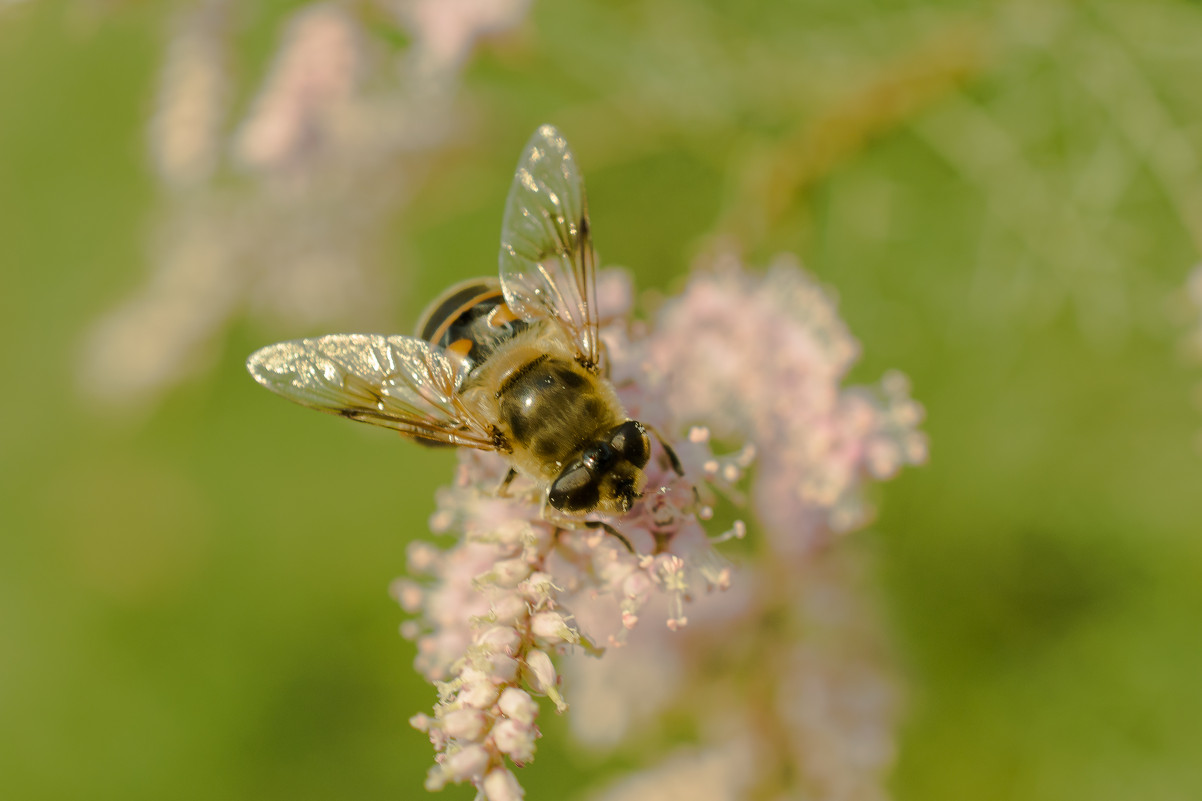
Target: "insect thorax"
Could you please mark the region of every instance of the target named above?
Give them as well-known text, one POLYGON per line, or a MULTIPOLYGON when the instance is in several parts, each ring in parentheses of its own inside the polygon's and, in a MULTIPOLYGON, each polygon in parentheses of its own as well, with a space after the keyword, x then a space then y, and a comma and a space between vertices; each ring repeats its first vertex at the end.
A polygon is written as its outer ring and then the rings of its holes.
POLYGON ((577 456, 600 435, 617 423, 618 412, 601 382, 573 360, 543 353, 526 362, 508 375, 496 393, 498 419, 514 447, 526 451, 544 475, 550 477, 558 474, 562 466, 577 456))

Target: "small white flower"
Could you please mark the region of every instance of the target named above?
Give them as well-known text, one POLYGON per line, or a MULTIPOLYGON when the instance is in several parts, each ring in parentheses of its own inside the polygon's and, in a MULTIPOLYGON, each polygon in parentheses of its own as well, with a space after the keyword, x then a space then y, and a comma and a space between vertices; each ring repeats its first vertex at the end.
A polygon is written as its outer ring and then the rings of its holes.
POLYGON ((507 717, 526 724, 532 724, 537 716, 538 708, 536 703, 527 692, 516 687, 508 687, 502 692, 498 705, 502 713, 507 717))
POLYGON ((495 563, 491 570, 478 579, 482 582, 491 583, 503 588, 511 588, 516 587, 531 574, 531 566, 524 558, 512 558, 502 560, 495 563))
POLYGON ((486 721, 484 713, 477 709, 466 707, 460 709, 450 710, 444 715, 441 722, 446 735, 452 738, 459 739, 474 740, 478 738, 483 731, 486 721))
POLYGON ((532 616, 530 621, 531 633, 538 639, 546 644, 567 643, 575 644, 579 642, 579 635, 560 612, 554 611, 543 611, 532 616))
POLYGON ((520 620, 524 620, 529 614, 529 607, 527 602, 519 593, 509 593, 500 595, 491 602, 490 615, 493 622, 510 626, 520 620))
POLYGON ((521 635, 512 627, 499 625, 486 630, 477 636, 476 643, 480 646, 498 653, 509 655, 516 653, 522 641, 521 635))
POLYGON ((482 776, 491 759, 483 746, 471 743, 448 754, 446 759, 441 765, 443 773, 452 781, 459 782, 475 779, 482 776))
POLYGON ((527 673, 530 683, 536 691, 549 697, 556 706, 559 712, 566 711, 567 705, 558 692, 558 676, 550 657, 545 651, 533 649, 526 654, 527 673))
POLYGON ((493 742, 499 750, 507 755, 517 764, 524 764, 532 760, 535 752, 535 736, 537 729, 512 719, 506 719, 498 722, 493 728, 491 735, 493 742))
POLYGON ((496 768, 488 773, 483 782, 483 791, 487 801, 522 801, 525 795, 512 772, 504 768, 496 768))
POLYGON ((517 587, 523 596, 536 608, 541 608, 556 595, 559 589, 550 574, 539 571, 532 574, 517 587))
POLYGON ((466 685, 459 691, 458 698, 459 702, 465 706, 480 709, 485 709, 491 706, 496 700, 498 696, 498 687, 488 677, 466 685))

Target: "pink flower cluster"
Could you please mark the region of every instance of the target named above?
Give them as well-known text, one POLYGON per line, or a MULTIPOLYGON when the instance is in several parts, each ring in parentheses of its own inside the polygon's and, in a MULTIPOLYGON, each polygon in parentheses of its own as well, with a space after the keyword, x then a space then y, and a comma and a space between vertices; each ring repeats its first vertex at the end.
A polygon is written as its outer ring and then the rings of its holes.
POLYGON ((648 349, 649 371, 657 377, 673 419, 704 422, 719 434, 754 443, 759 449, 753 495, 756 514, 779 553, 800 555, 822 547, 832 535, 863 526, 868 514, 860 493, 865 479, 886 480, 906 465, 925 462, 926 437, 914 427, 922 420, 922 408, 909 398, 908 381, 899 373, 889 373, 878 388, 844 388, 841 383, 860 352, 829 294, 789 256, 781 256, 762 277, 744 271, 734 256, 726 253, 695 275, 682 295, 664 306, 648 349))
POLYGON ((455 531, 462 540, 445 552, 421 541, 410 547, 409 572, 433 580, 426 585, 409 579, 398 581, 393 591, 405 610, 422 616, 421 623, 409 620, 402 633, 418 642, 417 668, 437 686, 440 698, 432 716, 416 715, 412 725, 428 733, 439 757, 426 782, 432 791, 450 782, 472 782, 492 801, 522 797, 505 760, 520 766, 532 760, 535 750, 537 708, 530 693, 548 697, 560 712, 566 709, 551 656, 575 647, 598 655, 606 645, 619 643, 638 620, 640 610, 653 594, 664 593, 672 599, 671 627, 685 624, 683 602, 698 589, 725 585, 730 573, 711 556, 709 543, 695 519, 693 493, 668 483, 641 502, 622 523, 621 531, 638 553, 630 553, 618 538, 601 529, 563 529, 540 519, 538 499, 520 490, 504 498, 493 495, 508 467, 500 457, 465 452, 455 484, 441 491, 431 524, 436 533, 455 531))
MULTIPOLYGON (((629 545, 603 528, 557 526, 540 517, 541 500, 530 485, 515 483, 503 497, 496 494, 509 465, 498 455, 464 450, 455 482, 439 492, 430 528, 437 533, 456 533, 459 542, 445 551, 419 541, 409 551, 409 572, 425 580, 399 579, 393 591, 405 610, 421 616, 404 624, 402 634, 418 642, 417 669, 437 686, 440 697, 432 715, 417 715, 411 723, 428 734, 437 754, 426 788, 436 790, 448 783, 471 782, 490 801, 523 797, 507 763, 522 766, 533 758, 539 733, 534 695, 547 696, 560 712, 566 709, 552 657, 573 649, 599 656, 607 647, 621 644, 639 621, 642 608, 653 598, 666 599, 668 628, 686 625, 685 603, 698 592, 729 585, 730 569, 716 553, 699 520, 711 516, 710 489, 691 483, 692 477, 713 474, 721 487, 739 482, 750 459, 747 450, 720 457, 712 454, 705 431, 695 428, 676 451, 689 478, 678 477, 662 449, 647 467, 649 490, 621 520, 610 521, 629 545)), ((610 273, 602 288, 601 313, 609 323, 603 331, 614 376, 630 373, 629 357, 637 353, 620 321, 630 293, 624 280, 610 273)), ((640 384, 624 380, 616 384, 629 410, 638 410, 642 421, 663 430, 675 430, 674 420, 644 416, 654 405, 639 397, 640 384)), ((724 536, 741 536, 746 528, 739 522, 724 536)))
MULTIPOLYGON (((776 717, 770 729, 796 732, 774 751, 790 764, 811 766, 808 789, 846 785, 850 773, 874 782, 891 757, 891 687, 862 646, 857 595, 845 567, 808 567, 832 536, 865 520, 862 485, 925 458, 925 439, 914 429, 922 414, 899 375, 887 377, 880 390, 840 387, 857 351, 827 294, 794 264, 782 260, 761 277, 726 256, 694 276, 682 295, 665 303, 652 322, 627 322, 632 292, 624 272, 602 272, 597 290, 610 377, 630 416, 652 426, 670 442, 685 470, 679 477, 660 448, 648 466, 648 489, 629 514, 610 522, 633 547, 601 528, 561 528, 543 519, 532 487, 515 484, 505 497, 496 495, 508 466, 501 456, 464 451, 455 482, 440 491, 430 528, 458 539, 446 550, 418 541, 409 552, 410 579, 398 580, 394 591, 405 610, 415 615, 401 630, 417 643, 416 667, 439 688, 435 709, 411 721, 428 734, 437 754, 427 788, 468 781, 490 801, 523 797, 511 768, 531 761, 538 736, 536 696, 547 696, 560 712, 578 692, 586 714, 572 721, 582 740, 613 743, 638 720, 647 723, 685 693, 710 699, 698 730, 724 732, 709 745, 665 764, 705 764, 723 778, 697 797, 738 797, 764 776, 783 773, 764 761, 763 719, 776 717), (764 534, 759 550, 737 574, 712 545, 748 532, 741 520, 712 539, 704 528, 723 504, 741 506, 749 499, 744 478, 754 465, 751 498, 764 534), (733 660, 730 677, 698 676, 693 666, 714 663, 716 653, 733 660), (759 638, 761 620, 781 615, 790 636, 759 638), (806 641, 799 633, 808 630, 838 643, 834 649, 806 641), (715 455, 713 438, 746 445, 715 455), (635 625, 654 616, 674 631, 635 625), (732 587, 731 593, 704 598, 701 590, 732 587), (576 687, 561 688, 564 669, 576 687), (771 708, 755 712, 756 696, 771 708), (756 675, 735 677, 750 666, 756 675)), ((638 786, 662 787, 654 777, 678 775, 668 769, 647 774, 638 786)))
MULTIPOLYGON (((888 667, 887 650, 865 586, 871 577, 853 543, 833 547, 839 535, 865 523, 870 512, 863 498, 865 485, 925 459, 926 437, 915 428, 923 416, 901 374, 888 373, 879 387, 847 387, 842 384, 860 349, 839 317, 833 299, 789 257, 781 257, 764 273, 749 272, 730 254, 721 254, 695 272, 681 294, 663 303, 648 334, 640 342, 640 379, 678 431, 702 425, 724 439, 746 442, 756 455, 750 497, 757 525, 728 593, 695 603, 689 629, 669 638, 644 629, 633 633, 624 649, 598 661, 570 655, 560 665, 577 705, 571 722, 575 737, 597 749, 619 747, 626 735, 637 733, 643 755, 665 719, 691 722, 700 742, 681 749, 664 733, 663 756, 593 797, 605 801, 685 797, 706 801, 735 801, 743 798, 886 799, 885 777, 893 759, 897 687, 888 667)), ((704 475, 720 475, 726 467, 709 464, 704 475)))

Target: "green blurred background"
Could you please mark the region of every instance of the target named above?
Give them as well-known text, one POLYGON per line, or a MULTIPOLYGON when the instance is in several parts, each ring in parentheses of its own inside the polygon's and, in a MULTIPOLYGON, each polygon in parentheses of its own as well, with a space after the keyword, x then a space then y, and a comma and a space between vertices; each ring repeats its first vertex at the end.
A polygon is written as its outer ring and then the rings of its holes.
MULTIPOLYGON (((456 103, 470 110, 456 144, 420 180, 417 202, 386 219, 375 259, 398 275, 388 313, 394 331, 408 331, 424 301, 449 281, 493 270, 502 202, 521 144, 539 122, 556 122, 573 143, 586 175, 601 257, 633 269, 641 287, 670 292, 714 235, 732 236, 754 261, 792 250, 834 290, 865 355, 853 378, 870 382, 892 366, 907 373, 928 413, 932 460, 875 493, 881 514, 866 533, 909 700, 892 787, 899 800, 1202 798, 1202 462, 1197 391, 1202 372, 1183 347, 1193 324, 1182 291, 1202 241, 1202 4, 1195 2, 979 2, 896 0, 542 2, 515 30, 483 42, 466 65, 456 103)), ((4 352, 0 460, 0 792, 8 799, 414 798, 432 754, 406 718, 430 707, 434 693, 411 671, 412 646, 395 634, 402 615, 386 594, 410 539, 424 534, 434 489, 449 477, 454 458, 287 405, 256 388, 242 368, 247 352, 272 340, 308 334, 244 313, 222 331, 217 364, 136 413, 87 400, 76 386, 77 360, 92 324, 148 279, 147 241, 169 197, 150 168, 145 135, 174 6, 165 4, 29 2, 0 5, 0 316, 4 352)), ((241 6, 231 27, 238 106, 244 108, 296 3, 266 2, 241 6)), ((609 769, 572 750, 560 721, 549 721, 536 764, 521 776, 532 798, 561 798, 609 769)))

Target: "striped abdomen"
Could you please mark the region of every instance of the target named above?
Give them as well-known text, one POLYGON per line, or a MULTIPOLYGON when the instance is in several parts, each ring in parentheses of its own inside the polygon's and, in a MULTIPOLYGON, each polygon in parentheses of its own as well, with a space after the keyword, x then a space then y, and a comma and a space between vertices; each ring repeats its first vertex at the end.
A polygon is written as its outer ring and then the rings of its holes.
POLYGON ((450 288, 432 302, 422 314, 417 327, 418 337, 442 348, 463 360, 469 373, 481 364, 503 343, 528 327, 526 322, 515 317, 505 304, 504 297, 499 281, 494 278, 482 278, 463 282, 450 288))

